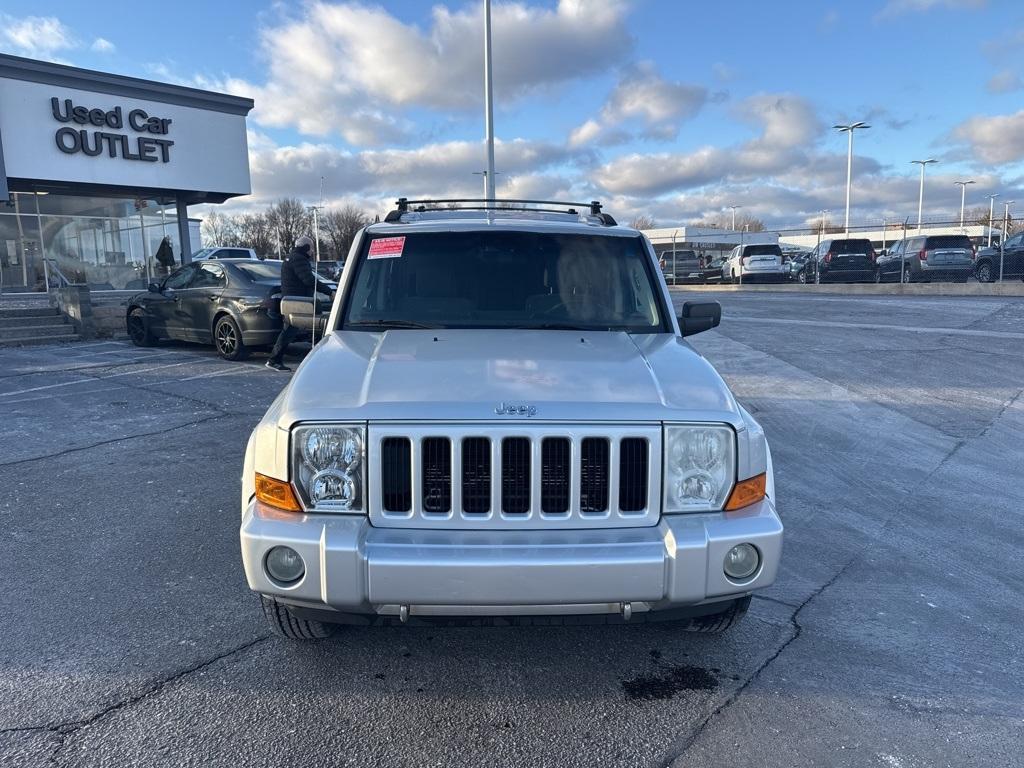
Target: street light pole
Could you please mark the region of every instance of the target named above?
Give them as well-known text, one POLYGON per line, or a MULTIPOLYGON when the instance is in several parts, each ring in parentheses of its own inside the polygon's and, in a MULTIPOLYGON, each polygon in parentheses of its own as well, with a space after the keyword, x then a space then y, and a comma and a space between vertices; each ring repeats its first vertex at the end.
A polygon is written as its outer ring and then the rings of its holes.
POLYGON ((992 238, 992 229, 994 209, 994 199, 999 196, 997 192, 996 194, 990 194, 988 197, 990 201, 990 213, 988 221, 988 228, 987 247, 991 248, 992 238))
POLYGON ((484 68, 485 90, 485 128, 487 147, 487 173, 484 178, 485 184, 485 196, 488 201, 493 201, 495 196, 494 185, 495 168, 494 147, 493 102, 492 60, 491 49, 491 5, 490 0, 484 0, 484 68))
POLYGON ((1011 200, 1004 202, 1004 216, 1002 234, 1000 242, 1000 263, 999 280, 1001 283, 1003 279, 1004 257, 1004 246, 1006 238, 1008 225, 1008 216, 1009 206, 1016 201, 1011 200))
POLYGON ((968 180, 964 181, 956 181, 955 184, 961 186, 962 193, 960 219, 960 227, 962 231, 964 228, 965 196, 966 188, 967 185, 977 183, 973 180, 968 180))
POLYGON ((920 232, 922 225, 923 199, 923 192, 925 169, 925 165, 938 162, 935 158, 929 158, 924 160, 912 160, 911 163, 920 165, 919 203, 917 226, 918 231, 920 232))
POLYGON ((848 148, 847 171, 846 197, 845 216, 845 233, 849 236, 850 203, 852 171, 853 134, 855 130, 870 128, 870 125, 863 122, 858 122, 846 125, 839 124, 832 126, 841 133, 848 132, 848 148))

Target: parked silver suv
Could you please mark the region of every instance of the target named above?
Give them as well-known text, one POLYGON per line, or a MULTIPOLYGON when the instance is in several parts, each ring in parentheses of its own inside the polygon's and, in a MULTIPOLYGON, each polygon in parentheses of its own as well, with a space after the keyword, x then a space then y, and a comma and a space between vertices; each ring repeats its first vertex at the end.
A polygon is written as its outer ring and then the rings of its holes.
POLYGON ((329 315, 314 316, 308 300, 284 298, 281 312, 324 335, 251 434, 243 470, 241 546, 245 572, 275 632, 296 639, 326 637, 336 624, 384 621, 583 621, 681 619, 690 630, 721 631, 743 616, 753 591, 772 584, 780 559, 783 529, 777 513, 771 457, 761 426, 739 405, 712 366, 683 339, 719 324, 717 302, 685 302, 677 318, 654 252, 638 230, 618 226, 598 205, 561 204, 565 212, 530 210, 524 201, 504 201, 501 210, 430 210, 426 206, 454 201, 403 201, 384 221, 362 230, 353 245, 329 315))

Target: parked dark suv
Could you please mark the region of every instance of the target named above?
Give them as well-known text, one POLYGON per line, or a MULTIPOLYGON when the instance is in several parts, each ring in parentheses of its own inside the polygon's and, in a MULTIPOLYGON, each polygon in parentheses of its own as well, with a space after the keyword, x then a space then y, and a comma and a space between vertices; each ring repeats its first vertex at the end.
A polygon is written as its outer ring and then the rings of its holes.
POLYGON ((816 267, 816 282, 857 282, 874 280, 876 255, 870 240, 863 238, 823 239, 812 254, 816 267))
POLYGON ((975 250, 967 235, 931 235, 910 237, 896 243, 887 253, 877 259, 877 278, 879 282, 923 282, 935 280, 945 280, 966 281, 975 272, 975 250))
MULTIPOLYGON (((1024 275, 1024 231, 1007 239, 1004 244, 1002 258, 1002 275, 1004 279, 1021 279, 1024 275)), ((998 280, 1000 276, 1000 265, 1001 257, 999 247, 982 249, 978 251, 974 273, 979 282, 988 282, 998 280)))

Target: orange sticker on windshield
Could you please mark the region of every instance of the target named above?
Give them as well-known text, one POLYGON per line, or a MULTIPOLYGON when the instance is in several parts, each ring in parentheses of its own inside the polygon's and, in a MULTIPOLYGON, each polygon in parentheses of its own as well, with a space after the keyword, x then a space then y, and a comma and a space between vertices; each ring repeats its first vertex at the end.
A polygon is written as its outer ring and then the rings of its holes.
POLYGON ((369 259, 384 258, 392 258, 401 257, 404 249, 405 240, 404 236, 392 237, 378 238, 371 241, 368 257, 369 259))

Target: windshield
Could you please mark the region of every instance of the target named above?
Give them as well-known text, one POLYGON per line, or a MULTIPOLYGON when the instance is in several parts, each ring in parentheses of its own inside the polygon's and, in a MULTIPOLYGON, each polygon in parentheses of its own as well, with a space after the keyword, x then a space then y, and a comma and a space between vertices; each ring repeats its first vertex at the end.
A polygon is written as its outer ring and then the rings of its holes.
POLYGON ((780 247, 777 245, 765 244, 767 245, 755 245, 745 246, 743 252, 745 256, 760 255, 773 255, 781 257, 782 253, 780 247))
POLYGON ((388 238, 388 247, 366 246, 345 308, 344 329, 414 326, 437 328, 555 328, 626 331, 639 333, 662 332, 668 330, 656 295, 642 238, 519 232, 473 232, 407 234, 388 238))
POLYGON ((834 253, 845 254, 865 254, 870 253, 873 249, 869 240, 865 239, 846 239, 833 241, 829 250, 834 253))
POLYGON ((945 236, 932 236, 927 239, 927 247, 931 249, 953 248, 958 249, 971 249, 972 247, 970 240, 967 236, 959 235, 949 235, 945 236))

